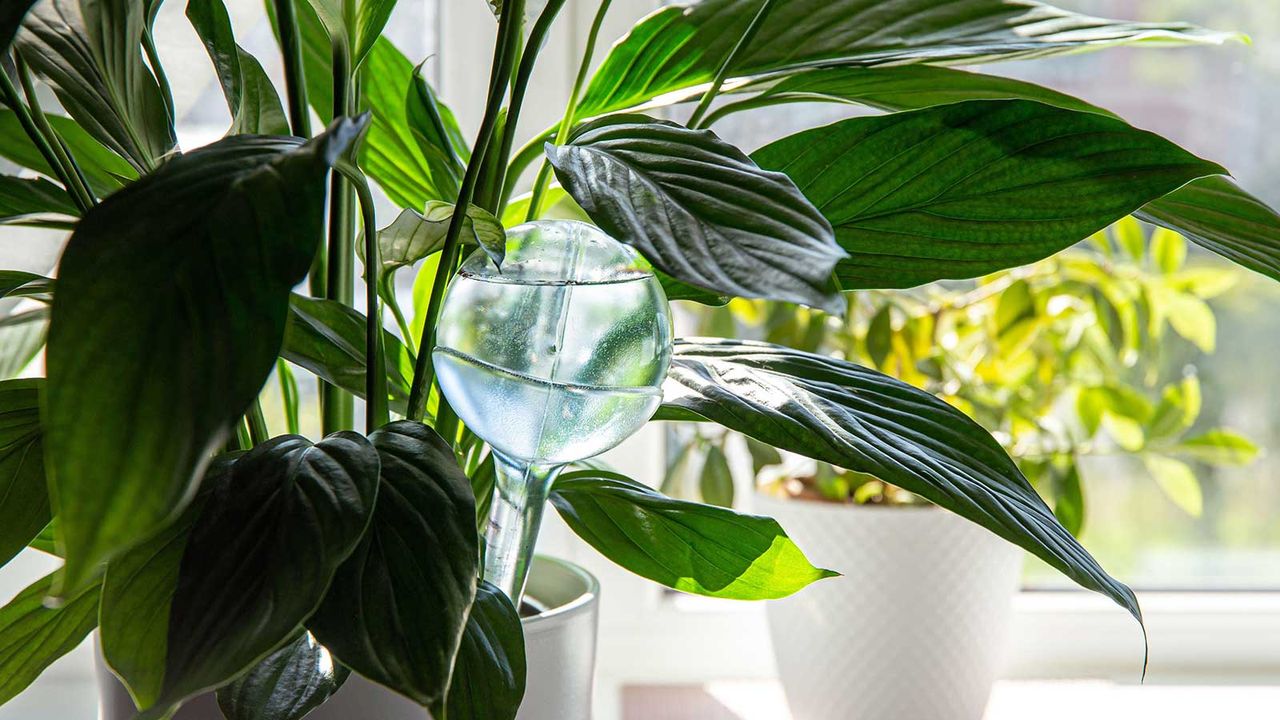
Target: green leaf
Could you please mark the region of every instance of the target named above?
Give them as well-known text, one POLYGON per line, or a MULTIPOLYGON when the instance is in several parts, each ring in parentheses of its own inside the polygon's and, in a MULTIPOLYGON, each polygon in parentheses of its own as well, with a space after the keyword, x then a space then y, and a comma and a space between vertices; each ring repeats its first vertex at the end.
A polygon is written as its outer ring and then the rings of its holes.
POLYGON ((844 306, 830 273, 844 253, 836 246, 829 225, 784 174, 762 170, 739 150, 708 131, 697 131, 642 116, 621 116, 581 127, 566 146, 547 146, 547 155, 561 184, 603 230, 619 240, 636 246, 655 266, 684 282, 732 295, 787 300, 841 312, 844 306))
POLYGON ((429 427, 414 421, 398 421, 375 432, 369 437, 382 460, 381 486, 372 524, 362 543, 339 570, 322 605, 308 623, 308 628, 345 666, 430 708, 435 717, 442 717, 451 671, 462 639, 467 613, 475 597, 479 550, 475 523, 476 509, 469 480, 458 465, 452 448, 429 427))
POLYGON ((1157 439, 1172 436, 1187 430, 1193 425, 1201 410, 1201 400, 1199 382, 1195 375, 1189 375, 1176 384, 1170 384, 1164 388, 1160 402, 1156 407, 1147 428, 1147 433, 1157 439))
POLYGON ((0 610, 0 704, 7 702, 25 689, 52 663, 78 646, 96 625, 99 590, 95 584, 72 596, 59 608, 50 608, 44 605, 54 583, 54 575, 50 575, 29 586, 0 610))
POLYGON ((186 699, 222 685, 257 664, 294 637, 299 627, 317 609, 339 566, 359 544, 372 515, 378 487, 379 457, 367 439, 354 433, 340 431, 315 444, 299 436, 284 436, 265 442, 236 460, 212 487, 187 540, 170 606, 162 690, 156 703, 141 717, 157 719, 186 699))
POLYGON ((1248 465, 1256 459, 1260 449, 1248 439, 1229 429, 1217 428, 1191 438, 1186 438, 1173 447, 1171 451, 1208 463, 1218 465, 1248 465))
POLYGON ((395 0, 307 0, 334 43, 343 43, 354 67, 360 64, 378 39, 395 5, 395 0))
POLYGON ((1160 455, 1144 454, 1142 458, 1145 466, 1167 497, 1185 512, 1194 517, 1200 517, 1203 511, 1203 498, 1201 486, 1190 467, 1183 462, 1160 455))
POLYGON ((324 135, 302 146, 292 139, 235 136, 169 161, 163 168, 107 199, 84 216, 61 258, 47 353, 49 388, 46 411, 46 442, 59 510, 61 542, 67 557, 64 590, 84 587, 102 562, 153 532, 183 509, 209 456, 257 396, 281 348, 291 288, 307 274, 322 230, 325 181, 330 165, 360 129, 360 123, 342 119, 324 135))
POLYGON ((1151 238, 1151 254, 1157 268, 1164 274, 1168 275, 1173 274, 1180 270, 1185 263, 1187 252, 1186 240, 1178 233, 1163 227, 1157 227, 1151 238))
POLYGON ((448 720, 514 720, 524 695, 526 684, 526 665, 524 635, 519 615, 507 596, 494 585, 481 581, 477 589, 475 600, 471 606, 449 689, 446 707, 448 720))
POLYGON ((0 7, 0 55, 7 56, 11 44, 25 16, 30 9, 39 0, 11 0, 0 7))
POLYGON ((744 600, 765 600, 787 596, 818 580, 838 574, 813 567, 776 521, 766 517, 740 514, 728 509, 672 499, 621 475, 597 469, 565 473, 555 482, 550 500, 572 530, 610 560, 641 576, 680 591, 714 597, 744 600))
POLYGON ((876 312, 869 324, 865 339, 865 344, 868 356, 877 368, 883 368, 888 357, 892 350, 892 305, 886 304, 876 312))
POLYGON ((734 488, 732 475, 724 452, 718 447, 713 445, 708 450, 704 459, 699 482, 701 501, 726 508, 732 507, 734 498, 734 488))
POLYGON ((685 300, 713 307, 719 307, 728 304, 731 298, 727 295, 695 286, 681 281, 655 268, 654 273, 662 286, 664 294, 669 301, 685 300))
POLYGON ((350 674, 348 669, 335 663, 329 652, 308 633, 303 632, 293 641, 269 656, 240 678, 217 691, 217 701, 226 720, 299 720, 328 700, 341 686, 350 674))
MULTIPOLYGON (((968 0, 960 4, 925 0, 794 0, 776 5, 753 38, 734 58, 727 79, 785 73, 817 66, 851 65, 960 64, 1033 58, 1126 45, 1217 44, 1243 36, 1209 31, 1181 23, 1141 23, 1093 18, 1025 0, 968 0)), ((612 49, 587 87, 578 114, 587 117, 636 106, 654 99, 669 102, 700 91, 715 75, 756 14, 762 0, 706 0, 689 4, 668 6, 648 16, 612 49)))
POLYGON ((258 61, 236 43, 230 19, 222 0, 188 0, 186 14, 202 40, 213 62, 232 117, 232 124, 229 134, 289 135, 290 129, 279 98, 273 85, 258 61))
POLYGON ((42 378, 0 381, 0 516, 5 520, 0 526, 0 566, 6 564, 34 539, 51 520, 50 502, 45 475, 40 420, 39 396, 44 386, 42 378))
POLYGON ((1097 113, 1072 111, 1024 100, 966 102, 877 117, 854 118, 782 139, 752 154, 760 166, 786 172, 834 225, 837 242, 852 255, 836 268, 844 289, 909 287, 940 279, 972 277, 1042 259, 1070 245, 1197 177, 1223 172, 1219 166, 1197 158, 1160 137, 1097 113))
POLYGON ((92 136, 129 161, 139 172, 154 170, 177 143, 173 124, 158 84, 144 60, 141 44, 145 21, 143 4, 132 0, 101 0, 95 3, 78 0, 47 0, 33 9, 24 22, 25 32, 19 35, 15 45, 33 69, 50 84, 64 109, 92 136))
POLYGON ((0 225, 10 223, 37 224, 41 216, 61 216, 62 222, 79 215, 78 210, 65 190, 51 182, 42 178, 22 178, 6 175, 0 175, 0 225))
POLYGON ((1274 279, 1280 280, 1280 214, 1226 177, 1210 177, 1198 180, 1145 206, 1135 214, 1140 219, 1177 232, 1198 244, 1236 263, 1274 279))
MULTIPOLYGON (((88 179, 90 187, 98 196, 105 196, 122 187, 127 181, 137 178, 137 172, 130 164, 92 137, 72 119, 46 112, 46 118, 62 140, 66 143, 78 166, 88 179)), ((0 156, 23 167, 29 168, 50 177, 57 177, 55 173, 21 126, 13 111, 7 108, 0 108, 0 156)))
POLYGON ((970 100, 1032 100, 1067 109, 1113 115, 1110 112, 1079 99, 1032 83, 994 75, 928 65, 904 65, 867 68, 846 66, 815 69, 777 77, 768 77, 731 89, 735 93, 756 93, 754 97, 734 104, 716 113, 721 116, 732 109, 747 109, 783 103, 802 102, 836 102, 858 104, 888 111, 910 110, 970 100))
POLYGON ((1140 223, 1134 218, 1130 216, 1121 218, 1111 227, 1116 239, 1116 243, 1129 257, 1133 262, 1141 264, 1146 254, 1146 241, 1145 234, 1140 223))
MULTIPOLYGON (((379 275, 381 279, 401 268, 410 266, 442 249, 455 206, 451 203, 440 201, 428 201, 423 214, 411 209, 404 209, 393 223, 380 231, 378 237, 382 267, 379 275)), ((470 205, 459 237, 462 242, 483 248, 496 265, 500 266, 505 253, 506 238, 503 226, 492 214, 477 206, 470 205)))
MULTIPOLYGON (((336 301, 312 298, 296 294, 292 296, 281 356, 289 361, 308 370, 320 378, 363 398, 365 391, 367 318, 356 310, 336 301)), ((390 407, 398 412, 403 412, 407 401, 414 364, 413 356, 398 338, 385 330, 383 338, 390 407)))
POLYGON ((770 445, 749 436, 744 436, 747 448, 752 458, 754 475, 758 475, 766 467, 780 464, 784 461, 777 449, 770 445))
POLYGON ((0 299, 9 296, 26 297, 42 295, 51 292, 53 281, 40 275, 23 271, 5 270, 0 270, 0 299))
POLYGON ((415 67, 405 103, 407 124, 424 158, 431 167, 431 177, 446 199, 454 199, 465 171, 464 158, 469 158, 470 149, 451 110, 439 100, 423 73, 424 62, 415 67))
POLYGON ((1190 294, 1174 292, 1167 295, 1167 318, 1170 325, 1179 335, 1193 344, 1204 353, 1209 354, 1214 352, 1216 345, 1216 321, 1212 310, 1206 302, 1190 294))
MULTIPOLYGON (((416 80, 414 65, 388 40, 380 38, 375 43, 361 66, 360 77, 361 107, 368 108, 372 116, 370 128, 359 149, 359 164, 397 206, 404 208, 422 208, 428 200, 455 200, 457 192, 456 171, 442 171, 423 151, 410 120, 416 80)), ((323 26, 308 3, 297 3, 297 14, 304 55, 304 64, 309 103, 322 119, 328 119, 332 113, 331 45, 323 26)), ((446 107, 440 106, 442 117, 452 118, 446 107)))
POLYGON ((1065 529, 1073 535, 1079 535, 1083 528, 1086 509, 1080 475, 1077 463, 1072 459, 1065 468, 1056 468, 1054 513, 1065 529))
POLYGON ((1085 588, 1106 594, 1141 620, 1137 600, 1130 589, 1107 575, 1086 550, 1065 530, 997 442, 970 418, 933 395, 884 375, 841 360, 755 342, 703 339, 677 341, 669 378, 664 388, 666 402, 657 419, 672 416, 699 416, 778 447, 873 476, 911 492, 976 523, 1036 555, 1085 588))
POLYGON ((15 377, 28 367, 45 343, 49 317, 48 308, 37 308, 0 318, 0 380, 5 380, 15 377))

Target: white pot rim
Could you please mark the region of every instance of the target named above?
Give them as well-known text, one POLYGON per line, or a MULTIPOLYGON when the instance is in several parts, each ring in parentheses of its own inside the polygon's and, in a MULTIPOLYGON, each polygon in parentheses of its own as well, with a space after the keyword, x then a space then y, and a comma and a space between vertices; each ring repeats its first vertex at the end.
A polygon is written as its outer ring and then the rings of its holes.
POLYGON ((591 612, 591 608, 596 602, 600 593, 600 584, 593 574, 577 565, 568 561, 548 556, 538 555, 534 561, 540 565, 552 565, 571 576, 581 587, 581 591, 573 598, 554 607, 545 608, 540 614, 522 618, 522 625, 528 630, 553 621, 564 622, 576 616, 591 612))

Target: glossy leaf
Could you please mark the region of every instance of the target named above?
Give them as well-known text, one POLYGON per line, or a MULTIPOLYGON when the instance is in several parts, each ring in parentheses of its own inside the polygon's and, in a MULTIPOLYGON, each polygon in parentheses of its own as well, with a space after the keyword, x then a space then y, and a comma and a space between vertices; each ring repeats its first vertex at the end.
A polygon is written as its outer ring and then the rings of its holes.
POLYGON ((1226 177, 1211 177, 1198 180, 1145 206, 1135 214, 1138 218, 1179 233, 1196 243, 1236 263, 1274 279, 1280 280, 1280 214, 1226 177))
MULTIPOLYGON (((137 177, 137 172, 130 164, 92 137, 72 119, 46 112, 46 118, 68 147, 88 181, 91 189, 99 196, 105 196, 122 187, 125 183, 137 177)), ((39 172, 48 177, 58 177, 22 128, 12 110, 0 106, 0 156, 16 164, 39 172)))
POLYGON ((89 3, 78 0, 48 0, 36 6, 27 18, 15 44, 31 67, 49 83, 68 114, 92 136, 129 161, 132 166, 142 172, 153 170, 176 145, 173 123, 158 84, 144 60, 141 44, 145 20, 143 4, 129 0, 103 0, 89 3))
POLYGON ((877 117, 854 118, 784 138, 752 154, 760 166, 786 172, 831 221, 839 244, 852 255, 836 268, 844 289, 909 287, 941 279, 971 277, 1043 259, 1196 178, 1223 172, 1221 166, 1199 159, 1158 136, 1097 113, 1072 111, 1024 100, 966 102, 877 117))
POLYGON ((1108 111, 1069 95, 1033 83, 995 75, 929 65, 904 65, 868 68, 844 66, 814 69, 778 77, 769 77, 734 88, 733 93, 754 93, 753 98, 732 104, 716 114, 783 103, 806 102, 836 102, 862 105, 892 112, 972 100, 1031 100, 1068 109, 1113 115, 1108 111))
POLYGON ((290 128, 276 90, 259 62, 236 43, 230 19, 222 0, 188 0, 186 15, 200 36, 213 63, 232 117, 230 134, 290 135, 290 128))
POLYGON ((470 149, 451 110, 440 101, 424 75, 425 61, 416 67, 405 102, 406 108, 406 118, 410 131, 417 140, 419 149, 432 168, 432 180, 448 198, 455 198, 465 170, 465 160, 470 158, 470 149))
POLYGON ((848 362, 757 342, 701 339, 678 341, 665 391, 666 404, 658 417, 702 417, 775 446, 847 469, 867 473, 925 498, 980 525, 1036 555, 1085 588, 1105 594, 1141 620, 1136 598, 1128 587, 1111 578, 1056 518, 997 442, 976 423, 944 401, 905 383, 848 362))
POLYGON ((0 381, 0 516, 5 519, 0 525, 0 566, 6 564, 34 539, 51 520, 50 503, 45 474, 41 432, 39 396, 44 386, 42 378, 0 381))
POLYGON ((0 224, 19 222, 26 224, 37 224, 40 216, 53 216, 56 220, 60 215, 63 222, 80 214, 65 190, 51 182, 42 178, 22 178, 6 175, 0 175, 0 224))
POLYGON ((237 459, 210 489, 187 540, 170 605, 162 689, 156 703, 142 717, 159 718, 183 700, 220 686, 257 664, 292 638, 321 601, 338 567, 358 545, 372 514, 378 485, 379 457, 367 440, 355 433, 341 431, 314 445, 300 436, 282 436, 262 444, 237 459))
POLYGON ((328 700, 342 685, 350 674, 349 670, 334 661, 330 653, 308 633, 303 632, 294 640, 266 658, 246 674, 217 692, 218 704, 226 720, 299 720, 328 700))
POLYGON ((697 131, 642 116, 622 116, 581 127, 566 146, 547 146, 547 155, 561 184, 601 228, 619 240, 635 246, 658 268, 686 283, 732 295, 788 300, 839 312, 844 307, 830 273, 844 253, 834 242, 830 225, 784 174, 762 170, 739 150, 708 131, 697 131))
POLYGON ((813 567, 776 521, 765 517, 741 514, 728 509, 672 499, 623 476, 600 470, 586 470, 563 474, 554 484, 550 500, 573 531, 612 561, 637 574, 674 589, 707 596, 743 600, 758 600, 782 598, 835 573, 813 567))
POLYGON ((12 295, 18 297, 26 297, 34 295, 46 294, 51 290, 53 281, 40 275, 23 271, 7 270, 0 270, 0 299, 12 295))
POLYGON ((481 581, 469 613, 448 693, 446 717, 450 720, 514 720, 523 698, 526 684, 526 664, 524 634, 519 615, 507 596, 494 585, 481 581))
POLYGON ((475 505, 469 480, 459 467, 452 448, 425 424, 400 420, 375 432, 369 437, 381 458, 381 487, 371 526, 362 543, 338 572, 322 605, 308 623, 308 628, 345 666, 430 708, 440 718, 467 616, 475 596, 479 553, 475 522, 475 505))
MULTIPOLYGON (((335 301, 312 298, 296 294, 292 296, 281 356, 291 362, 306 369, 322 379, 361 397, 366 393, 365 379, 366 365, 366 317, 356 310, 335 301)), ((398 338, 389 332, 384 332, 383 341, 390 406, 398 412, 403 412, 408 397, 414 362, 413 357, 398 338)))
MULTIPOLYGON (((1214 32, 1179 23, 1140 23, 1088 17, 1027 0, 967 0, 961 3, 940 3, 935 0, 794 0, 776 5, 750 43, 736 56, 727 76, 731 79, 782 73, 823 65, 969 64, 999 60, 1025 59, 1132 44, 1165 45, 1195 43, 1221 43, 1241 36, 1214 32)), ((637 106, 660 97, 659 102, 681 98, 710 82, 755 15, 762 0, 705 0, 696 3, 663 7, 640 22, 607 56, 586 90, 578 114, 585 117, 637 106)))
POLYGON ((0 7, 0 55, 7 55, 11 44, 26 14, 38 0, 11 0, 0 7))
POLYGON ((49 387, 46 414, 46 442, 58 500, 61 541, 66 552, 65 583, 72 590, 85 586, 102 562, 155 531, 184 507, 211 453, 259 393, 280 352, 291 288, 307 274, 322 230, 325 179, 330 165, 361 128, 347 119, 305 146, 289 138, 232 137, 170 161, 160 170, 106 200, 84 216, 61 258, 47 353, 49 387))
POLYGON ((7 702, 25 689, 52 663, 78 646, 96 625, 99 590, 96 584, 71 597, 59 608, 48 608, 45 603, 54 582, 54 576, 50 575, 32 584, 0 610, 0 704, 7 702))
POLYGON ((353 66, 359 65, 378 39, 395 5, 395 0, 307 0, 324 26, 333 42, 342 42, 346 47, 353 66))
MULTIPOLYGON (((401 268, 410 266, 442 249, 455 206, 451 203, 440 201, 429 201, 422 213, 409 209, 404 209, 393 223, 379 232, 378 236, 382 266, 380 278, 401 268)), ((459 237, 461 242, 480 247, 500 266, 505 252, 506 239, 504 227, 492 214, 477 206, 470 205, 459 237)))

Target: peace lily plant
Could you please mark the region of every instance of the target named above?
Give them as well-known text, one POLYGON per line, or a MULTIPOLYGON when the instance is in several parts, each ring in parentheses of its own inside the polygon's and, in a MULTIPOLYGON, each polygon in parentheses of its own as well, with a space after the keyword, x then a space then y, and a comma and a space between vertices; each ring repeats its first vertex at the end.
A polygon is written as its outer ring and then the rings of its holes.
MULTIPOLYGON (((438 395, 429 362, 443 293, 469 244, 501 257, 503 228, 573 199, 602 230, 636 248, 657 269, 671 299, 765 298, 840 311, 846 290, 903 288, 1038 262, 1132 212, 1269 277, 1280 277, 1280 217, 1229 179, 1224 168, 1083 101, 1037 86, 951 67, 1135 45, 1219 44, 1237 37, 1181 24, 1146 24, 1086 17, 1025 0, 711 0, 665 8, 644 19, 588 72, 608 0, 600 3, 563 121, 518 148, 520 113, 536 61, 566 0, 500 2, 484 120, 466 137, 410 60, 381 35, 394 0, 271 0, 285 77, 279 88, 237 43, 223 0, 187 0, 186 13, 211 57, 233 118, 226 138, 201 148, 177 148, 173 103, 153 33, 159 0, 6 0, 0 13, 1 156, 26 170, 1 178, 0 209, 7 223, 71 230, 54 279, 13 271, 0 274, 3 295, 24 298, 48 327, 44 378, 3 381, 0 396, 0 560, 31 544, 65 558, 63 566, 0 609, 0 700, 10 699, 97 627, 106 661, 128 687, 144 718, 165 717, 191 697, 216 689, 228 718, 298 718, 324 701, 351 671, 396 690, 444 718, 513 718, 524 691, 523 641, 516 609, 478 576, 477 518, 490 496, 488 455, 438 395), (730 114, 798 100, 849 103, 887 111, 784 137, 748 155, 709 129, 730 114), (290 364, 319 376, 324 439, 314 441, 267 426, 258 396, 277 365, 291 399, 290 364), (433 255, 416 322, 408 321, 393 292, 393 273, 433 255), (405 212, 381 234, 373 217, 372 185, 405 212), (370 281, 357 304, 357 257, 370 281), (363 422, 354 420, 354 396, 366 398, 363 422)), ((659 419, 710 421, 787 451, 873 475, 986 527, 1142 619, 1134 593, 1105 572, 1057 519, 995 439, 952 405, 863 365, 773 344, 704 338, 678 340, 659 419)), ((773 520, 670 499, 619 474, 587 466, 560 476, 550 500, 576 533, 623 567, 681 591, 746 600, 782 597, 830 574, 810 565, 773 520)))

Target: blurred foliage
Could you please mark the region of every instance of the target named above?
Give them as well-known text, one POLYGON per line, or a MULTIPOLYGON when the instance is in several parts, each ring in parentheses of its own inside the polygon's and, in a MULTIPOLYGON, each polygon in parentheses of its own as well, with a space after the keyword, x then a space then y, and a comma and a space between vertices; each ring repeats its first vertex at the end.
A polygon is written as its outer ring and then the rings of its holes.
MULTIPOLYGON (((756 339, 839 356, 872 367, 938 395, 975 419, 998 438, 1073 534, 1084 527, 1086 491, 1078 461, 1087 455, 1136 456, 1167 499, 1193 517, 1202 513, 1203 496, 1196 465, 1247 465, 1259 452, 1250 440, 1228 428, 1193 429, 1202 407, 1195 361, 1215 351, 1217 329, 1211 302, 1239 281, 1236 269, 1187 264, 1187 243, 1178 234, 1159 228, 1150 233, 1137 220, 1127 218, 1076 247, 1037 264, 970 281, 935 284, 908 291, 850 293, 844 319, 785 303, 736 299, 724 307, 695 309, 699 334, 756 339)), ((863 503, 907 503, 919 500, 864 473, 810 462, 799 470, 774 449, 749 440, 746 445, 757 481, 784 480, 790 493, 863 503)), ((733 484, 725 480, 729 444, 744 440, 708 427, 686 426, 674 432, 664 492, 731 504, 733 484)))

